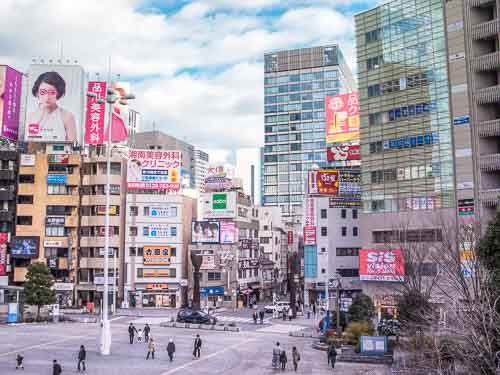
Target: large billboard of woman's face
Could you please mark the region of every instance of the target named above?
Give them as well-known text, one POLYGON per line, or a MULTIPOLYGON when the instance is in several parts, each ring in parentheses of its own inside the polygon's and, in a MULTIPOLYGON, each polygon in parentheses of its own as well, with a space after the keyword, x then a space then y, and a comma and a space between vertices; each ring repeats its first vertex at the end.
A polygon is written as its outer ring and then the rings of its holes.
POLYGON ((25 141, 34 142, 56 142, 81 143, 82 124, 84 101, 84 72, 82 67, 74 65, 37 65, 30 65, 29 75, 24 137, 25 141))

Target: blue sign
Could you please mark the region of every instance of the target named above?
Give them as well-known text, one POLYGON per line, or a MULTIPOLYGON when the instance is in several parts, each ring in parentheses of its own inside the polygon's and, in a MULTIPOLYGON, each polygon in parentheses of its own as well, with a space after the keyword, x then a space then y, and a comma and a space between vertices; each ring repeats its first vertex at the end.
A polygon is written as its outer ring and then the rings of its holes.
POLYGON ((387 351, 387 336, 361 336, 360 340, 361 342, 361 353, 371 355, 384 355, 387 351))
POLYGON ((47 178, 47 183, 50 184, 66 184, 67 182, 67 175, 57 174, 55 175, 48 175, 47 178))
POLYGON ((466 115, 462 116, 454 117, 453 121, 453 125, 466 125, 470 123, 470 117, 469 115, 466 115))
POLYGON ((16 323, 18 319, 19 308, 19 304, 17 303, 9 303, 8 306, 8 312, 7 319, 7 323, 16 323))
POLYGON ((217 286, 213 287, 204 287, 200 288, 200 294, 205 296, 210 295, 224 295, 224 286, 217 286))

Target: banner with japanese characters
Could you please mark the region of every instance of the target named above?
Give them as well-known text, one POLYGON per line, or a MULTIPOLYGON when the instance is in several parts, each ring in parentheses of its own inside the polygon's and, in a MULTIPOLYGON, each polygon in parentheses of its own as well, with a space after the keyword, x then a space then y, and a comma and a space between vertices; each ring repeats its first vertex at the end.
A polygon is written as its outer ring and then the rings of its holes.
POLYGON ((358 92, 351 92, 351 93, 334 96, 325 96, 326 122, 326 144, 359 140, 359 129, 360 125, 359 106, 359 97, 358 92))
POLYGON ((175 193, 180 191, 181 151, 151 150, 132 149, 128 152, 127 175, 127 189, 156 190, 161 190, 175 193))
POLYGON ((96 97, 89 97, 87 98, 85 134, 85 144, 104 144, 105 110, 105 103, 97 103, 97 99, 104 99, 106 92, 106 82, 89 81, 88 86, 88 92, 96 94, 96 97))
POLYGON ((21 73, 6 65, 0 65, 0 125, 1 137, 14 141, 18 141, 18 136, 20 116, 20 112, 22 81, 22 73, 21 73))

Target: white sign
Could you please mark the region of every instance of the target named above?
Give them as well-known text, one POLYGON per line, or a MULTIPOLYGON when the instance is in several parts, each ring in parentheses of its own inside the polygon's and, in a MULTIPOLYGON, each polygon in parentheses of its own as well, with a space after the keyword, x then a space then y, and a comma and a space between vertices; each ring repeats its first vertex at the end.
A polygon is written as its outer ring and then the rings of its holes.
POLYGON ((229 218, 236 218, 237 212, 236 200, 237 198, 237 192, 214 192, 212 193, 203 193, 201 197, 203 216, 204 219, 229 218))
POLYGON ((472 189, 474 186, 473 182, 471 181, 464 181, 466 182, 457 183, 457 189, 460 190, 472 189))
POLYGON ((176 217, 177 215, 177 206, 164 206, 160 207, 151 207, 150 210, 149 216, 152 217, 176 217))
POLYGON ((57 248, 60 247, 67 247, 63 241, 59 240, 44 240, 44 247, 53 247, 57 248))
POLYGON ((139 150, 131 149, 128 154, 127 171, 127 185, 129 189, 135 189, 158 190, 173 192, 179 192, 180 188, 181 151, 171 150, 173 151, 161 150, 157 151, 149 150, 139 150))
MULTIPOLYGON (((96 287, 96 291, 101 292, 105 291, 104 290, 104 286, 102 285, 97 285, 96 287)), ((115 291, 115 287, 114 285, 110 285, 108 288, 109 292, 113 292, 115 291)))
POLYGON ((463 29, 464 24, 463 21, 457 21, 457 22, 450 24, 447 27, 447 31, 451 33, 451 32, 455 32, 463 29))
POLYGON ((451 61, 460 60, 465 58, 465 53, 463 52, 457 52, 459 53, 451 54, 449 56, 449 60, 451 61))
MULTIPOLYGON (((104 285, 104 276, 94 276, 94 284, 104 285)), ((113 276, 108 276, 108 285, 112 285, 115 284, 115 280, 113 276)))
POLYGON ((174 225, 157 224, 153 224, 143 228, 143 235, 147 237, 154 238, 161 238, 176 237, 177 235, 177 227, 174 225))
POLYGON ((457 158, 462 157, 468 157, 472 155, 472 150, 469 148, 465 148, 467 149, 458 149, 455 151, 455 155, 457 158))
POLYGON ((35 166, 36 159, 36 155, 26 154, 21 154, 20 163, 21 166, 35 166))
POLYGON ((69 291, 73 290, 74 286, 74 284, 73 283, 69 283, 57 282, 53 284, 53 289, 57 291, 69 291))
POLYGON ((451 92, 454 93, 459 93, 466 92, 467 90, 467 85, 465 82, 464 84, 460 84, 451 86, 451 92))

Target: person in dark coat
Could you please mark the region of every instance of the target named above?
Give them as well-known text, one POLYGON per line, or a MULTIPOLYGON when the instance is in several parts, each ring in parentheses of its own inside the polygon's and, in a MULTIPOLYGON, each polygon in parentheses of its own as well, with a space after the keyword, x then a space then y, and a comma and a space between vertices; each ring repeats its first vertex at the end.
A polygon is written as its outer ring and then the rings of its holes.
POLYGON ((259 311, 260 324, 263 324, 264 317, 265 313, 263 309, 259 311))
POLYGON ((62 372, 62 368, 58 362, 56 361, 58 360, 53 360, 53 370, 52 374, 55 375, 60 375, 62 372))
POLYGON ((173 361, 173 357, 175 352, 175 342, 174 344, 173 339, 170 339, 168 344, 167 347, 167 351, 169 358, 171 362, 173 361))
POLYGON ((81 345, 80 348, 78 355, 78 364, 77 369, 79 373, 81 370, 81 365, 83 365, 83 372, 87 371, 86 370, 86 351, 83 345, 81 345))
POLYGON ((21 354, 17 354, 16 359, 16 370, 20 368, 24 370, 23 360, 24 358, 21 354))
POLYGON ((330 345, 327 352, 328 357, 328 361, 332 366, 332 368, 335 368, 336 359, 337 355, 337 352, 334 346, 335 345, 330 345))
POLYGON ((131 322, 128 328, 128 329, 130 344, 133 344, 134 336, 135 333, 138 333, 137 330, 131 322))
POLYGON ((294 346, 292 350, 292 358, 294 370, 296 372, 298 367, 298 363, 300 360, 300 355, 296 347, 294 346))
POLYGON ((316 305, 314 302, 312 305, 313 316, 316 317, 316 305))
POLYGON ((284 371, 286 368, 287 358, 286 351, 284 350, 282 350, 280 354, 280 359, 281 369, 284 371))
POLYGON ((151 330, 149 324, 148 326, 147 322, 143 330, 144 332, 145 338, 145 342, 149 342, 149 335, 151 330))
POLYGON ((202 341, 198 333, 194 341, 194 345, 193 356, 196 360, 197 357, 199 359, 201 354, 200 351, 201 351, 202 341))
POLYGON ((257 312, 255 309, 252 314, 253 320, 254 320, 254 324, 257 324, 257 319, 258 317, 257 312))

